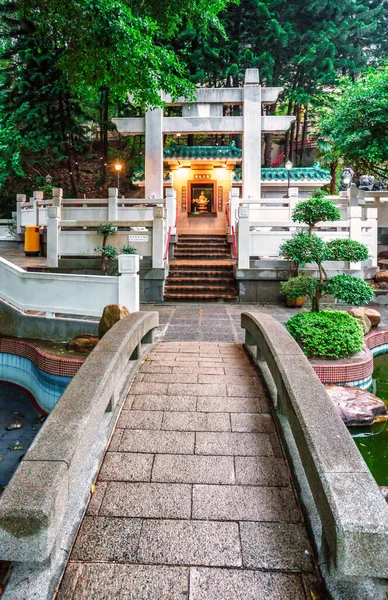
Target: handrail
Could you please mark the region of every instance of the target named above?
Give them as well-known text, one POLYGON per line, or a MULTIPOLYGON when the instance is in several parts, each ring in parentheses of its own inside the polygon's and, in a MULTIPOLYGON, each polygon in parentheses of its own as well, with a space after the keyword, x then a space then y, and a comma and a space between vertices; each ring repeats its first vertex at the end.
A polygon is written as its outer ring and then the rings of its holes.
POLYGON ((164 257, 164 260, 167 260, 168 256, 169 247, 170 243, 171 233, 171 225, 168 229, 168 232, 166 245, 164 257))
POLYGON ((233 254, 233 258, 236 259, 237 259, 237 249, 235 231, 234 226, 232 226, 232 236, 233 254))
POLYGON ((329 397, 300 347, 282 325, 270 316, 262 313, 241 313, 241 327, 246 330, 245 348, 260 371, 272 399, 278 420, 282 430, 288 456, 294 468, 303 505, 308 508, 307 513, 319 553, 318 563, 330 571, 330 576, 342 581, 357 577, 361 583, 367 578, 388 578, 388 506, 369 470, 329 397))
POLYGON ((104 454, 105 448, 135 373, 153 341, 153 330, 158 326, 159 318, 157 312, 136 312, 117 323, 110 329, 85 361, 64 392, 33 443, 0 499, 0 537, 1 559, 25 563, 41 563, 49 559, 56 552, 60 552, 62 562, 69 551, 79 523, 73 516, 81 516, 89 497, 89 490, 104 454), (72 524, 72 531, 67 530, 67 524, 72 524))

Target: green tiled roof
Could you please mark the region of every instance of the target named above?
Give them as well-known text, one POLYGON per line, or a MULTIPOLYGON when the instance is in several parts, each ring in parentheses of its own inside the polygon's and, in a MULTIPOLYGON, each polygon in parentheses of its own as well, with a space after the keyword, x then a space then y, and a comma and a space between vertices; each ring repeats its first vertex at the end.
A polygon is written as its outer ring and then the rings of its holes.
MULTIPOLYGON (((311 167, 296 167, 291 169, 290 174, 290 180, 299 182, 304 181, 320 181, 324 183, 330 182, 331 178, 329 171, 321 168, 320 164, 317 162, 311 167)), ((288 178, 288 171, 284 168, 262 168, 261 173, 261 181, 266 182, 276 181, 283 182, 287 182, 288 178)), ((242 180, 242 168, 236 168, 233 173, 233 180, 238 181, 242 180)))
MULTIPOLYGON (((145 169, 144 167, 134 172, 132 178, 132 182, 135 183, 140 182, 144 182, 145 178, 145 169)), ((164 171, 164 181, 167 182, 171 181, 171 171, 164 171)))
POLYGON ((164 149, 164 158, 187 159, 191 160, 196 159, 200 160, 209 159, 215 160, 218 159, 226 159, 228 158, 241 159, 242 155, 242 150, 236 147, 234 142, 232 142, 227 146, 187 146, 172 144, 168 147, 164 149))

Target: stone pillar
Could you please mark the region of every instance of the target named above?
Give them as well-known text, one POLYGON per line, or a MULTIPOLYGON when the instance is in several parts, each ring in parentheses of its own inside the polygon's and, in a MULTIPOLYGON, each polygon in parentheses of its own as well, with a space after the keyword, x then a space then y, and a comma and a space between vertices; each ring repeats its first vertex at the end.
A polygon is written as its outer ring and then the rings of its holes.
POLYGON ((150 198, 163 199, 163 113, 162 109, 158 108, 154 110, 146 112, 145 119, 145 197, 150 198))
POLYGON ((290 187, 289 190, 289 219, 292 220, 292 213, 299 200, 298 196, 299 192, 298 187, 290 187))
POLYGON ((177 202, 176 199, 176 191, 172 188, 166 188, 166 199, 167 221, 167 228, 171 227, 171 233, 175 235, 176 211, 177 202))
POLYGON ((120 274, 118 278, 118 302, 126 307, 130 313, 139 311, 140 306, 139 301, 139 255, 118 255, 118 270, 120 274))
POLYGON ((242 196, 244 200, 253 199, 259 199, 261 195, 261 87, 259 81, 259 73, 258 69, 247 69, 245 73, 245 79, 243 91, 243 137, 242 160, 242 196))
POLYGON ((370 254, 372 261, 372 266, 377 267, 378 243, 378 208, 366 208, 366 218, 368 221, 372 221, 371 237, 370 250, 370 254))
POLYGON ((164 266, 165 238, 164 234, 165 226, 166 210, 162 207, 157 206, 153 208, 153 224, 152 247, 152 268, 163 268, 164 266))
MULTIPOLYGON (((230 194, 229 208, 230 214, 230 219, 229 217, 230 224, 230 228, 234 227, 235 229, 236 223, 236 215, 239 203, 240 203, 239 189, 237 188, 232 188, 230 194)), ((231 234, 231 231, 228 233, 231 234)))
POLYGON ((53 188, 52 192, 53 198, 52 197, 53 202, 53 206, 57 206, 57 207, 61 208, 62 204, 63 196, 63 189, 61 188, 53 188))
POLYGON ((52 206, 47 208, 47 266, 49 267, 58 268, 59 241, 59 230, 60 212, 60 208, 56 206, 52 206))
POLYGON ((26 202, 26 195, 24 194, 17 194, 16 196, 17 206, 16 204, 17 220, 17 234, 21 234, 22 232, 22 222, 21 215, 22 209, 21 204, 25 202, 26 202))
POLYGON ((111 221, 118 221, 117 200, 118 202, 118 189, 116 188, 108 188, 108 220, 111 221))
POLYGON ((250 235, 249 212, 249 206, 239 206, 238 211, 238 219, 239 217, 238 226, 238 269, 250 269, 250 235))
POLYGON ((349 190, 349 207, 352 206, 358 206, 358 188, 353 184, 351 188, 349 190))
MULTIPOLYGON (((349 234, 351 239, 356 241, 362 243, 361 233, 362 217, 362 206, 357 206, 351 205, 349 208, 349 221, 350 229, 349 234)), ((351 263, 350 266, 351 269, 361 269, 361 261, 356 263, 351 263)))
POLYGON ((39 209, 38 202, 43 200, 44 193, 41 191, 34 191, 33 194, 32 200, 33 204, 34 218, 34 225, 38 226, 40 225, 39 220, 39 209))

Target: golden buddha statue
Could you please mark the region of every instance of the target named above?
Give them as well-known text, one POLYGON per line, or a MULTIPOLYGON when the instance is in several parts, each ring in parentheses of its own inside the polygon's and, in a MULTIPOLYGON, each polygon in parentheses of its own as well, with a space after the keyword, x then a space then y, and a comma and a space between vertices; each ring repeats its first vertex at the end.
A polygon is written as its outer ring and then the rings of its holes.
POLYGON ((204 191, 202 191, 199 197, 196 202, 198 207, 199 212, 203 212, 207 211, 208 207, 209 201, 204 194, 204 191))

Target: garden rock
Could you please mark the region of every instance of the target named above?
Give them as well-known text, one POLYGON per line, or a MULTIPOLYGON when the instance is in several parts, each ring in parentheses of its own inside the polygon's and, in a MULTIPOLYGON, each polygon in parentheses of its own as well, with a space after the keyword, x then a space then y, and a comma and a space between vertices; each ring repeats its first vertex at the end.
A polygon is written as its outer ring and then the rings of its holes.
POLYGON ((375 279, 377 283, 384 282, 388 282, 388 270, 381 270, 376 272, 375 279))
POLYGON ((380 489, 387 502, 388 502, 388 487, 386 486, 380 486, 380 489))
POLYGON ((380 399, 368 391, 353 387, 345 387, 333 385, 329 385, 324 387, 342 419, 347 426, 368 426, 373 424, 376 419, 388 419, 388 412, 385 403, 380 399))
POLYGON ((350 310, 349 309, 349 314, 355 318, 356 318, 363 330, 365 336, 371 329, 372 327, 371 321, 365 313, 363 308, 354 308, 350 310))
POLYGON ((99 341, 98 337, 85 334, 85 335, 78 336, 71 339, 67 344, 67 349, 82 353, 87 353, 92 351, 99 341))
POLYGON ((5 429, 8 431, 12 431, 14 430, 21 429, 22 428, 24 424, 22 418, 23 417, 18 416, 20 417, 15 417, 6 427, 5 429))
POLYGON ((380 324, 381 318, 381 314, 377 310, 369 308, 354 308, 349 310, 349 314, 357 318, 361 316, 366 316, 370 321, 372 328, 380 324))
POLYGON ((104 336, 107 331, 116 323, 130 314, 128 310, 125 306, 118 304, 107 305, 104 309, 103 314, 100 320, 99 325, 98 334, 100 339, 104 336))

